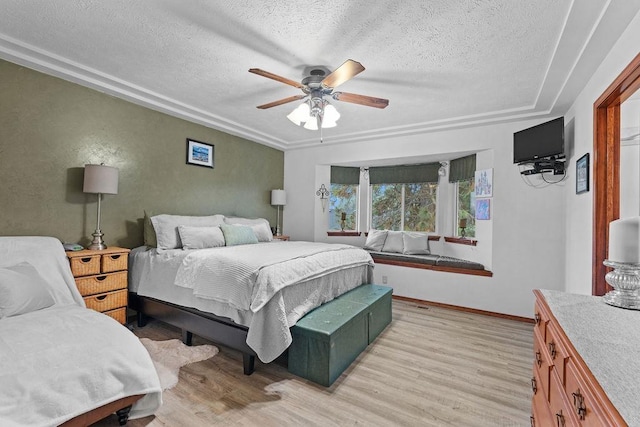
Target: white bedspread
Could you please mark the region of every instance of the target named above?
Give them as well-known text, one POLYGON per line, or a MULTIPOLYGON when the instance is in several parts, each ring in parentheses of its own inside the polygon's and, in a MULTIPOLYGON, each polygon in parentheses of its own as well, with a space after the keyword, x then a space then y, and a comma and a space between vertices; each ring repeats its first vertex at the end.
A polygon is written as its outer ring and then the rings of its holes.
POLYGON ((306 242, 285 242, 280 244, 267 243, 208 249, 193 251, 184 258, 178 270, 175 281, 175 285, 192 289, 195 296, 227 303, 235 308, 257 312, 279 291, 291 285, 326 275, 332 272, 352 267, 371 263, 371 256, 361 249, 349 245, 306 242))
POLYGON ((133 334, 113 319, 100 313, 76 305, 58 306, 0 320, 0 423, 3 427, 24 426, 54 426, 95 408, 128 396, 142 394, 147 394, 133 406, 130 419, 152 415, 161 403, 161 391, 159 381, 148 353, 133 334))

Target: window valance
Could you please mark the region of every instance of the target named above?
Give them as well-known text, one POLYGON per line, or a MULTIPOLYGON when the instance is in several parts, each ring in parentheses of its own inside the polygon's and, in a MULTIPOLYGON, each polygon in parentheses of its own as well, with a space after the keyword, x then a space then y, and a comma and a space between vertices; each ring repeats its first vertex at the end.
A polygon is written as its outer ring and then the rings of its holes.
POLYGON ((438 175, 439 163, 429 163, 427 164, 406 165, 379 167, 373 167, 369 168, 369 178, 371 184, 388 184, 411 183, 438 183, 438 175))
POLYGON ((473 179, 475 174, 476 168, 476 154, 452 160, 450 162, 449 178, 449 182, 453 183, 464 180, 473 179))
POLYGON ((331 166, 331 184, 359 184, 360 174, 360 167, 347 167, 331 166))

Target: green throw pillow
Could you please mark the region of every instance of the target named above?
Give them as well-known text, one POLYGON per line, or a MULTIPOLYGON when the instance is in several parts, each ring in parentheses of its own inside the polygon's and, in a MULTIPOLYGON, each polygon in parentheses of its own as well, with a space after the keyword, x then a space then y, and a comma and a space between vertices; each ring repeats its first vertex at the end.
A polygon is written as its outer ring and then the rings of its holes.
POLYGON ((259 242, 252 228, 248 226, 234 225, 229 225, 223 224, 219 226, 224 235, 226 246, 231 246, 249 244, 254 244, 259 242))
POLYGON ((144 245, 151 247, 157 247, 157 239, 155 230, 150 218, 154 215, 149 215, 145 209, 144 213, 143 226, 143 233, 144 245))

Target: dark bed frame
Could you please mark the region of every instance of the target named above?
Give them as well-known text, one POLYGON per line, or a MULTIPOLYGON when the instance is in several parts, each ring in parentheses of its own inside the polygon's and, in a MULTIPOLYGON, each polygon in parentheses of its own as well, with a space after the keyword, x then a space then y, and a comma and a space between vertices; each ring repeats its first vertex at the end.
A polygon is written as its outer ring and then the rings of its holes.
POLYGON ((218 316, 195 309, 181 306, 152 298, 138 295, 133 292, 129 292, 129 307, 137 311, 137 322, 139 327, 146 326, 147 316, 182 329, 182 341, 187 345, 191 345, 193 333, 197 335, 241 352, 243 359, 243 370, 245 375, 251 375, 255 369, 255 360, 256 354, 246 343, 248 328, 238 324, 227 318, 218 316))

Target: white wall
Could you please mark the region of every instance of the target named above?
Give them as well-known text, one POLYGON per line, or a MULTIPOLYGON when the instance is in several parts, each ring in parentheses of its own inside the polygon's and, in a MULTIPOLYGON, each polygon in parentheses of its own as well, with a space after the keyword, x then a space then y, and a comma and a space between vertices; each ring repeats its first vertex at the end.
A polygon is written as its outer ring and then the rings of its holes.
MULTIPOLYGON (((573 128, 573 154, 568 160, 570 178, 575 183, 575 161, 585 153, 591 153, 591 173, 593 169, 593 134, 593 104, 606 89, 640 51, 640 13, 638 13, 584 88, 565 115, 565 123, 570 123, 573 128)), ((567 233, 566 260, 566 290, 575 293, 591 294, 592 282, 592 268, 593 191, 576 195, 574 186, 567 185, 565 192, 567 215, 565 220, 567 233)), ((589 179, 593 179, 592 172, 589 179)), ((592 181, 589 188, 593 188, 592 181)))
MULTIPOLYGON (((285 152, 285 187, 288 203, 284 212, 284 232, 296 240, 326 240, 326 224, 316 192, 321 184, 329 185, 329 165, 373 161, 384 159, 403 159, 400 164, 407 163, 406 158, 438 154, 476 151, 486 153, 479 157, 478 169, 494 168, 494 195, 492 199, 490 227, 477 236, 478 248, 458 248, 458 255, 464 257, 464 251, 482 250, 483 246, 489 245, 490 265, 494 275, 490 278, 379 265, 376 269, 376 280, 380 281, 382 274, 386 275, 396 294, 404 296, 514 315, 531 317, 533 302, 532 290, 537 288, 564 289, 565 265, 565 183, 535 188, 526 184, 520 176, 518 167, 513 164, 513 133, 550 119, 524 121, 399 137, 383 141, 360 142, 336 146, 330 144, 285 152)), ((362 245, 363 238, 332 240, 362 245)), ((540 178, 535 176, 530 179, 535 184, 542 184, 540 178)))

